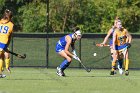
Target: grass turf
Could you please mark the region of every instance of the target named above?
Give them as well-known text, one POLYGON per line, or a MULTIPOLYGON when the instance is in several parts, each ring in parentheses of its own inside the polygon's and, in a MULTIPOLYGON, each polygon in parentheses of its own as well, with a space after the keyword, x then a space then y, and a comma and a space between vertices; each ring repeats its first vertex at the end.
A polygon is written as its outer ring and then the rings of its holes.
POLYGON ((109 74, 110 70, 93 70, 89 73, 85 72, 84 69, 74 69, 68 68, 65 72, 67 76, 68 77, 60 77, 56 75, 56 69, 36 68, 12 68, 12 72, 13 73, 9 74, 5 71, 5 74, 8 76, 5 78, 0 78, 0 93, 138 93, 140 89, 139 90, 140 84, 140 71, 138 70, 130 70, 130 75, 128 76, 123 75, 119 75, 119 73, 114 76, 110 76, 109 74))

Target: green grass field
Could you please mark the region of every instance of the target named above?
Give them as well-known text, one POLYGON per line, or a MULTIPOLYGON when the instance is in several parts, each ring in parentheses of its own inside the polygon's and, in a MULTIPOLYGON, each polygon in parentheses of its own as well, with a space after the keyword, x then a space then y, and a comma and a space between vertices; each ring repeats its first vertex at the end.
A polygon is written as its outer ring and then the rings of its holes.
POLYGON ((140 71, 138 70, 130 70, 130 74, 129 76, 119 75, 119 73, 114 76, 110 76, 109 74, 110 70, 93 70, 89 73, 85 72, 85 70, 83 69, 74 69, 68 68, 65 72, 67 76, 68 77, 60 77, 56 75, 56 69, 36 68, 12 68, 12 72, 13 73, 9 74, 5 71, 5 74, 8 76, 5 78, 1 78, 0 81, 0 93, 139 93, 140 81, 140 71))

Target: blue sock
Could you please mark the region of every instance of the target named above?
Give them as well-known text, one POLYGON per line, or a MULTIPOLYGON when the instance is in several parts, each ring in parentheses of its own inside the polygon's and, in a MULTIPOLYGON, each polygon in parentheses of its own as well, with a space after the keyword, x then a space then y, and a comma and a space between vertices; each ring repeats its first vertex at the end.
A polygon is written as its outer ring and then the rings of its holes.
POLYGON ((118 63, 120 69, 121 68, 122 68, 123 63, 123 59, 119 59, 117 63, 118 63))
POLYGON ((60 67, 63 71, 64 70, 69 66, 71 62, 69 62, 65 59, 60 65, 60 67))

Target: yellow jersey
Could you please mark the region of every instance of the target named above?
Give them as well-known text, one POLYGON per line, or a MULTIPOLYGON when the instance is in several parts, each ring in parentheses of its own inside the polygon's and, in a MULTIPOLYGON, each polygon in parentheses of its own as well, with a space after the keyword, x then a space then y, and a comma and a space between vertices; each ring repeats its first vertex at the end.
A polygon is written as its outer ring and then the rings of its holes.
POLYGON ((115 45, 120 46, 126 44, 126 37, 127 39, 126 32, 126 31, 123 27, 121 31, 119 29, 115 29, 116 37, 115 45))
POLYGON ((8 23, 8 20, 1 19, 0 22, 0 43, 7 44, 8 44, 10 37, 11 33, 13 32, 13 28, 14 24, 10 21, 8 23))

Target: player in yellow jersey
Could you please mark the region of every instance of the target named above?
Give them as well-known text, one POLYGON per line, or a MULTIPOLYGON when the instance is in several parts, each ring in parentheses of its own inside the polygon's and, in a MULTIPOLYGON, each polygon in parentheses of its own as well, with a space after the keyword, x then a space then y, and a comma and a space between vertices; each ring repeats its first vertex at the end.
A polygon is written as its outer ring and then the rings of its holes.
POLYGON ((121 22, 117 22, 117 26, 116 24, 117 27, 114 32, 113 35, 113 46, 112 47, 114 51, 113 52, 113 56, 112 67, 110 75, 114 75, 114 69, 117 59, 119 59, 120 55, 124 54, 123 55, 123 58, 125 58, 124 61, 125 71, 125 75, 129 75, 128 68, 129 62, 128 53, 128 49, 126 49, 131 47, 131 43, 130 45, 132 38, 132 37, 126 29, 122 27, 122 26, 121 22))
POLYGON ((9 69, 9 65, 10 61, 9 58, 9 54, 7 50, 7 48, 10 42, 11 35, 13 31, 13 27, 14 25, 11 21, 12 16, 12 12, 10 10, 6 9, 4 12, 2 19, 0 21, 0 78, 3 78, 7 76, 3 74, 2 75, 3 60, 3 53, 5 56, 4 55, 6 64, 7 67, 5 67, 9 69))
MULTIPOLYGON (((4 52, 2 58, 3 56, 3 63, 5 62, 5 66, 7 71, 10 73, 11 73, 10 66, 10 53, 7 51, 4 52)), ((4 63, 2 69, 2 71, 4 71, 4 63)))
MULTIPOLYGON (((109 38, 110 37, 111 37, 110 42, 109 41, 110 45, 111 59, 111 63, 113 58, 112 56, 113 52, 112 46, 112 43, 113 39, 112 41, 113 34, 115 30, 117 27, 116 28, 117 22, 121 22, 118 16, 117 15, 114 21, 114 24, 111 28, 111 30, 110 28, 105 38, 104 37, 104 41, 100 44, 103 45, 101 47, 105 45, 109 38)), ((121 74, 123 74, 122 66, 123 62, 123 60, 121 59, 119 59, 117 60, 119 72, 121 74)), ((116 71, 115 69, 115 74, 116 72, 116 71)), ((114 68, 116 69, 116 67, 114 68)))

